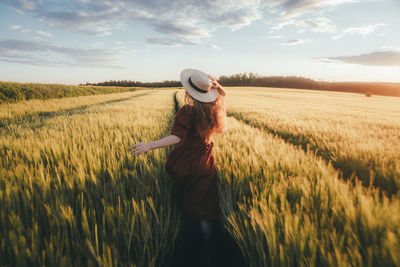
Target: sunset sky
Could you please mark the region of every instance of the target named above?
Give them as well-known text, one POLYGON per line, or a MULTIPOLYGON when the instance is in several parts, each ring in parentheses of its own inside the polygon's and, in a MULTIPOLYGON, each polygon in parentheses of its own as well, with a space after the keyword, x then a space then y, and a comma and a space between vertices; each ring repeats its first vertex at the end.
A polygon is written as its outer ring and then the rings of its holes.
POLYGON ((198 68, 216 77, 238 73, 251 72, 266 75, 301 76, 326 81, 367 81, 400 82, 400 0, 245 0, 176 0, 72 0, 68 1, 52 0, 0 0, 0 80, 6 81, 58 83, 72 84, 110 80, 130 80, 151 81, 178 80, 180 71, 185 68, 198 68))

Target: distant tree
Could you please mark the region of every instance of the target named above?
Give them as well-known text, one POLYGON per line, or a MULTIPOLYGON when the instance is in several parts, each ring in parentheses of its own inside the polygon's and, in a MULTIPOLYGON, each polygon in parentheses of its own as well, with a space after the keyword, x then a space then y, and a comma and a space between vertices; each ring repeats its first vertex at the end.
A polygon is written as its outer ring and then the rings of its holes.
MULTIPOLYGON (((371 97, 372 94, 396 96, 400 96, 400 84, 396 83, 384 83, 340 82, 330 82, 316 81, 305 77, 289 76, 262 76, 256 73, 249 72, 251 73, 234 74, 229 76, 224 75, 220 76, 218 80, 221 85, 226 86, 253 86, 266 87, 289 88, 336 91, 347 92, 352 92, 366 94, 368 91, 371 97)), ((182 85, 180 81, 172 80, 166 80, 162 82, 145 82, 125 80, 118 81, 111 80, 103 82, 90 84, 88 85, 109 86, 134 87, 148 87, 152 88, 165 87, 181 87, 182 85)))

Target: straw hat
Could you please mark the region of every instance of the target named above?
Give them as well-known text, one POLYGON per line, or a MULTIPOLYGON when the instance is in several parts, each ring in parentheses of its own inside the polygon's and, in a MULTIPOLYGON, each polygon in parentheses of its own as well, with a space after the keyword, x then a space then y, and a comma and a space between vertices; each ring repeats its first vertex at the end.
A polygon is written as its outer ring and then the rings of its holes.
POLYGON ((211 88, 211 81, 206 73, 195 69, 186 69, 181 72, 180 79, 183 86, 188 93, 194 98, 199 101, 204 102, 214 102, 218 94, 217 89, 211 88))

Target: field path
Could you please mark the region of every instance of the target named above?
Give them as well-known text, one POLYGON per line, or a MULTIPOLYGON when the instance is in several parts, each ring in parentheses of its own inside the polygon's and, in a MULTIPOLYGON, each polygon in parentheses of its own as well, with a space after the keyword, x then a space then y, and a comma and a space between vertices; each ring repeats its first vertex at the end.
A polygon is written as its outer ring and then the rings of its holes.
MULTIPOLYGON (((53 111, 45 111, 35 112, 30 114, 26 114, 9 118, 0 118, 0 132, 8 128, 5 126, 9 126, 13 124, 18 126, 22 125, 25 127, 37 128, 42 127, 46 125, 46 121, 55 117, 64 116, 70 116, 84 113, 88 113, 90 109, 98 107, 105 105, 123 102, 124 101, 128 101, 138 97, 147 95, 151 93, 151 91, 146 92, 136 92, 130 93, 132 96, 109 100, 102 102, 89 105, 82 105, 70 108, 53 111)), ((92 112, 96 112, 95 108, 92 112)), ((51 100, 44 100, 47 101, 53 101, 51 100)))
POLYGON ((169 149, 155 150, 139 157, 132 157, 127 147, 136 143, 158 139, 168 134, 175 110, 172 90, 148 90, 119 94, 40 101, 24 102, 13 105, 7 103, 3 118, 12 118, 11 113, 22 118, 21 122, 17 119, 4 127, 0 136, 0 241, 0 265, 67 266, 94 266, 98 265, 113 266, 164 266, 169 264, 180 223, 180 215, 177 209, 175 184, 165 171, 164 165, 169 149), (19 114, 18 104, 27 105, 32 107, 19 114))
POLYGON ((258 128, 281 138, 286 142, 300 148, 304 151, 311 151, 333 165, 340 173, 341 177, 354 183, 359 179, 366 189, 372 187, 377 188, 384 194, 395 197, 400 191, 400 154, 397 148, 400 136, 399 103, 398 98, 377 96, 373 99, 367 99, 358 95, 341 93, 309 92, 302 90, 289 90, 266 88, 247 89, 239 90, 235 88, 231 91, 230 106, 228 110, 228 116, 233 117, 251 126, 258 128))

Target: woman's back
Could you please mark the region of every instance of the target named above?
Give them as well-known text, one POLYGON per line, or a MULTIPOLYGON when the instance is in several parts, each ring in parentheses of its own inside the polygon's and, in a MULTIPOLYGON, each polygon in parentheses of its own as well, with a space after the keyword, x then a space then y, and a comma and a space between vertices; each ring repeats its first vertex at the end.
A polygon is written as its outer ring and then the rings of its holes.
POLYGON ((213 146, 213 142, 204 140, 196 131, 196 122, 193 113, 193 108, 189 105, 183 105, 176 115, 173 126, 170 133, 181 138, 181 142, 176 145, 167 158, 166 167, 167 172, 176 180, 182 183, 183 191, 184 214, 193 218, 199 218, 216 219, 219 211, 218 207, 217 186, 217 173, 212 150, 213 146))

